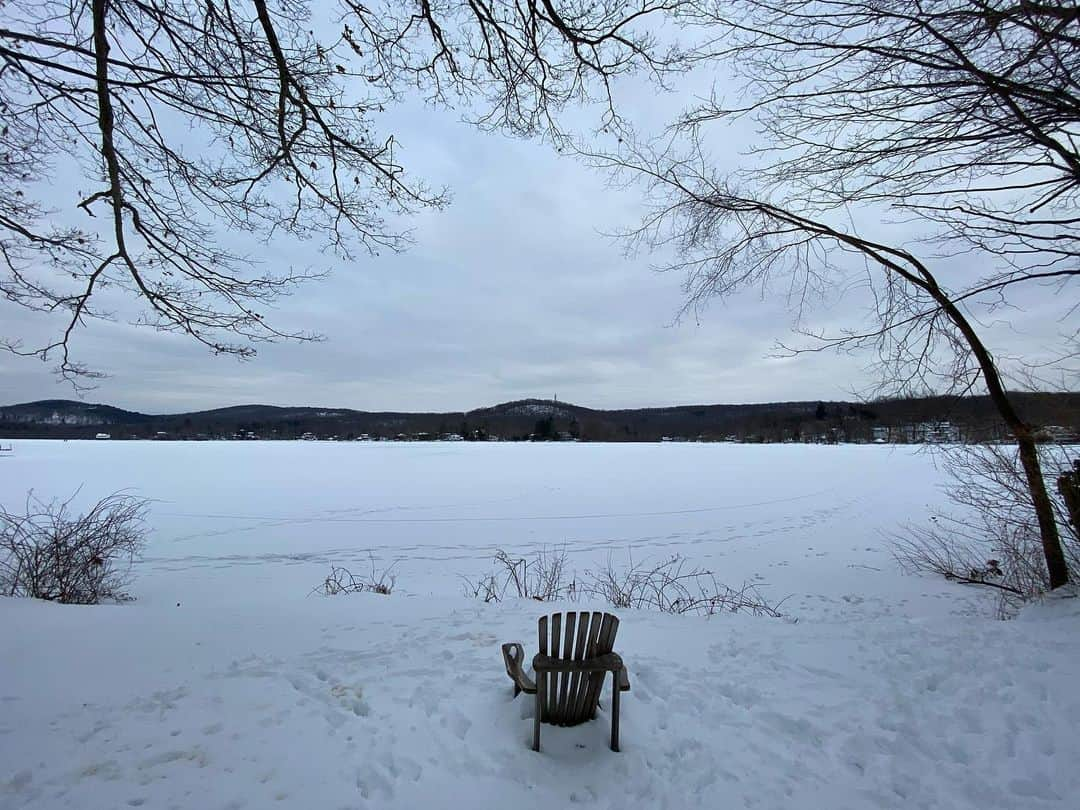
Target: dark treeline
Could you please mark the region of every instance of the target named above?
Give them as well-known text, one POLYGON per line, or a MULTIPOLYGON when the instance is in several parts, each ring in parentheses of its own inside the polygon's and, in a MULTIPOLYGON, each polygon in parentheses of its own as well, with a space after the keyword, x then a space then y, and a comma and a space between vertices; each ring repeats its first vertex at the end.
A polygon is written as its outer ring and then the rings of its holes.
MULTIPOLYGON (((763 442, 796 441, 825 442, 915 441, 1003 439, 1008 435, 987 397, 937 397, 884 400, 867 403, 814 401, 741 405, 713 405, 615 410, 597 410, 550 400, 524 400, 466 412, 428 413, 370 412, 342 409, 253 405, 170 415, 149 415, 108 406, 61 400, 52 400, 0 407, 0 437, 86 439, 105 432, 112 439, 360 439, 403 439, 640 441, 685 440, 763 442)), ((1080 434, 1080 393, 1032 393, 1015 395, 1023 414, 1049 438, 1075 440, 1080 434)))

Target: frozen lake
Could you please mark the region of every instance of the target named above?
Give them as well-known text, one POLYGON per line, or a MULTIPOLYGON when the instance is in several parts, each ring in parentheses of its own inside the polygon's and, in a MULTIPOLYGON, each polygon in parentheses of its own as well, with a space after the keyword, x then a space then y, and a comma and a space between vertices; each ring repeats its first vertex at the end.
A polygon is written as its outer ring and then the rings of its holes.
POLYGON ((479 575, 497 547, 518 553, 565 547, 574 568, 679 555, 715 571, 723 582, 757 581, 773 597, 793 596, 795 609, 849 609, 854 600, 871 600, 864 608, 894 609, 890 603, 942 586, 898 574, 881 535, 906 520, 925 519, 928 504, 942 502, 938 473, 929 454, 909 447, 784 445, 235 442, 227 443, 18 441, 13 456, 0 460, 0 499, 10 508, 30 489, 43 496, 68 496, 81 486, 80 502, 123 489, 152 499, 152 537, 132 591, 139 599, 223 598, 242 580, 245 594, 265 590, 268 595, 307 594, 334 563, 363 568, 372 554, 383 566, 395 562, 399 590, 407 594, 461 594, 463 576, 479 575))
POLYGON ((150 543, 136 573, 130 605, 69 606, 0 597, 0 807, 39 810, 70 808, 456 808, 644 807, 713 810, 716 806, 782 808, 1004 810, 1073 807, 1080 788, 1076 673, 1080 664, 1080 600, 1063 598, 1030 607, 1014 623, 989 619, 992 594, 898 571, 884 534, 943 500, 932 457, 907 447, 701 445, 21 442, 0 463, 0 499, 13 507, 31 487, 40 494, 94 499, 123 488, 152 499, 150 543), (531 751, 533 701, 512 695, 499 644, 518 639, 533 653, 539 614, 611 608, 594 597, 560 604, 513 598, 493 605, 462 597, 462 576, 482 574, 499 546, 516 553, 564 547, 573 569, 682 555, 732 586, 753 581, 772 602, 785 598, 783 618, 725 613, 706 617, 621 609, 617 643, 633 686, 623 699, 621 754, 608 751, 608 700, 601 697, 600 720, 571 728, 543 727, 541 754, 531 751), (384 565, 397 561, 395 592, 321 598, 310 594, 333 562, 363 569, 371 553, 384 565))

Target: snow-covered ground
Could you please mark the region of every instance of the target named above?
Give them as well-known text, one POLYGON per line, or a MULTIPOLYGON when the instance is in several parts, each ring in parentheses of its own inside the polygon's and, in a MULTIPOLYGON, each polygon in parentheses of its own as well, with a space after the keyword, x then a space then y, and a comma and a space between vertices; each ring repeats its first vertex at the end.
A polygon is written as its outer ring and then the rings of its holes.
POLYGON ((22 442, 0 464, 0 501, 11 507, 31 488, 42 495, 68 495, 81 484, 84 502, 125 487, 153 499, 153 536, 132 589, 136 603, 78 608, 0 598, 0 808, 532 807, 987 808, 1073 807, 1080 792, 1080 599, 1054 600, 1005 623, 988 618, 979 593, 897 572, 881 533, 942 500, 931 458, 909 450, 867 446, 608 445, 22 442), (573 730, 544 726, 542 753, 529 750, 531 703, 512 698, 498 643, 518 639, 534 652, 536 617, 549 610, 603 608, 597 604, 480 603, 462 597, 461 576, 482 573, 496 547, 518 552, 564 546, 575 568, 682 554, 735 586, 750 580, 783 605, 791 620, 735 615, 687 618, 623 610, 617 646, 629 665, 633 690, 622 701, 622 754, 606 749, 607 717, 573 730), (310 596, 332 562, 362 568, 370 555, 397 568, 393 595, 310 596))

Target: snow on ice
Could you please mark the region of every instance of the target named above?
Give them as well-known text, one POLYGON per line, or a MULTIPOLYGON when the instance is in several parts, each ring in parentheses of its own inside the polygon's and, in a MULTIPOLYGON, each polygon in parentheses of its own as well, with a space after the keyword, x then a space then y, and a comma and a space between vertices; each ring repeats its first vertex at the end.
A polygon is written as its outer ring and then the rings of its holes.
POLYGON ((1055 598, 1027 609, 1015 622, 994 621, 981 593, 898 572, 882 534, 942 499, 932 457, 910 450, 867 446, 609 445, 23 442, 0 465, 0 499, 11 507, 28 491, 92 500, 124 487, 152 499, 152 540, 136 571, 132 604, 76 607, 0 598, 0 808, 402 808, 427 807, 886 808, 1073 808, 1080 791, 1080 692, 1080 598, 1055 598), (535 652, 536 618, 544 612, 604 606, 513 601, 492 606, 462 597, 462 577, 480 574, 497 547, 516 552, 564 547, 574 569, 681 554, 734 586, 749 580, 784 607, 788 620, 740 615, 701 617, 623 611, 617 646, 629 666, 633 690, 623 697, 621 754, 606 749, 607 717, 573 729, 544 727, 542 753, 530 751, 531 702, 513 694, 500 662, 499 642, 519 640, 535 652), (381 566, 396 562, 393 595, 310 596, 332 563, 364 567, 371 554, 381 566))

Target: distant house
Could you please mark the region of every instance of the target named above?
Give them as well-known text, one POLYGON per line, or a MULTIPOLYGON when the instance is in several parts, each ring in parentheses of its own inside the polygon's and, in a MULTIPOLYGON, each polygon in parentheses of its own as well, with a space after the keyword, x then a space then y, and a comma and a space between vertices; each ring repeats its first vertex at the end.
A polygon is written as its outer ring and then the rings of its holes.
POLYGON ((959 426, 955 425, 948 421, 929 421, 912 424, 906 424, 892 430, 892 438, 907 443, 927 443, 931 444, 950 443, 957 443, 963 440, 959 426))
POLYGON ((111 434, 103 432, 100 432, 95 435, 95 439, 102 440, 106 440, 111 439, 111 434))
POLYGON ((960 441, 959 429, 946 420, 938 422, 922 422, 917 427, 917 433, 918 439, 925 443, 954 443, 960 441))
POLYGON ((1080 433, 1072 428, 1067 426, 1047 425, 1038 430, 1036 436, 1036 441, 1046 441, 1060 443, 1075 443, 1080 442, 1080 433))

